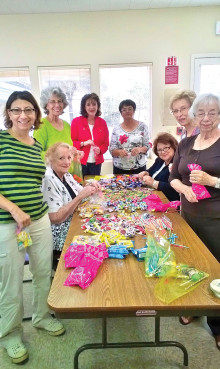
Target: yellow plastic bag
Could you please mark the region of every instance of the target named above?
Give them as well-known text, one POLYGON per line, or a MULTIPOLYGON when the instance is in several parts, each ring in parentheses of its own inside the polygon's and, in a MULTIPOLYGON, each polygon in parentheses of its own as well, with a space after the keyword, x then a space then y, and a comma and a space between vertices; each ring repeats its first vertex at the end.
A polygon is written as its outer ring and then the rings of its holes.
POLYGON ((209 276, 208 274, 197 269, 193 267, 183 264, 179 264, 172 270, 171 274, 164 277, 159 280, 155 287, 154 293, 157 298, 163 302, 168 304, 180 297, 192 291, 199 285, 201 281, 209 276))

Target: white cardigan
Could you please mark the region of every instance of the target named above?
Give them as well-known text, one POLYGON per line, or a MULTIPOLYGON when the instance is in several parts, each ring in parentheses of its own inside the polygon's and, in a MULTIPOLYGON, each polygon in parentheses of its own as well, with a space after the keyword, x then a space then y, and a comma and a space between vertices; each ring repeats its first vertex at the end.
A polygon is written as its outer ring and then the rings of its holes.
MULTIPOLYGON (((44 201, 46 201, 48 205, 49 209, 49 213, 53 213, 58 211, 61 207, 69 203, 72 199, 66 187, 62 183, 62 182, 54 173, 51 167, 47 167, 42 183, 42 190, 44 201)), ((64 177, 66 181, 72 189, 76 195, 76 196, 82 191, 83 187, 76 182, 73 177, 70 173, 65 173, 64 177)))

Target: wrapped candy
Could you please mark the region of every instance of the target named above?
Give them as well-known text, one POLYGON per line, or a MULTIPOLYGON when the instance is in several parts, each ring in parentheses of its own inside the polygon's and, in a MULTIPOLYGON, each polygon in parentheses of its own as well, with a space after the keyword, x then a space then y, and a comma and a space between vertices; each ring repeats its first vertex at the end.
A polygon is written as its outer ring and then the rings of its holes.
MULTIPOLYGON (((193 191, 196 195, 197 200, 201 200, 204 199, 212 197, 208 191, 205 186, 198 184, 193 183, 192 185, 192 189, 193 191)), ((196 164, 188 164, 187 167, 188 167, 190 171, 196 170, 200 170, 203 168, 200 165, 196 164)))
POLYGON ((96 260, 97 261, 91 261, 87 267, 78 266, 71 272, 64 283, 65 286, 69 286, 78 285, 83 289, 87 288, 91 283, 95 277, 101 264, 101 263, 96 260))
POLYGON ((28 228, 25 228, 21 231, 16 231, 17 237, 16 235, 17 239, 18 249, 21 250, 27 247, 32 245, 32 241, 30 236, 28 228))
POLYGON ((64 284, 64 285, 68 286, 77 285, 84 289, 88 287, 91 283, 95 277, 100 266, 105 258, 108 258, 108 253, 106 250, 106 245, 103 243, 97 246, 91 245, 86 244, 82 245, 76 243, 72 243, 64 256, 65 264, 66 268, 72 267, 76 267, 68 276, 64 284))
POLYGON ((68 249, 65 255, 64 256, 65 264, 65 268, 68 268, 80 266, 86 266, 90 263, 90 259, 98 259, 102 263, 103 259, 108 257, 108 254, 106 250, 106 245, 103 243, 97 246, 95 246, 86 244, 86 245, 75 244, 71 244, 68 249))

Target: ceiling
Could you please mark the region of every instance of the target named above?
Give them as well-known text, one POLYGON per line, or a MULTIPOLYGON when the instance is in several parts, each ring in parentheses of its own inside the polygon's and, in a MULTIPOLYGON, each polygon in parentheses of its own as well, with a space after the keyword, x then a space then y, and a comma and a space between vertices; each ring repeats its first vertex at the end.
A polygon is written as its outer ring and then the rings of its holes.
POLYGON ((50 13, 59 13, 82 12, 109 11, 148 9, 163 8, 205 6, 213 6, 220 5, 220 0, 18 0, 0 0, 0 14, 27 14, 50 13))

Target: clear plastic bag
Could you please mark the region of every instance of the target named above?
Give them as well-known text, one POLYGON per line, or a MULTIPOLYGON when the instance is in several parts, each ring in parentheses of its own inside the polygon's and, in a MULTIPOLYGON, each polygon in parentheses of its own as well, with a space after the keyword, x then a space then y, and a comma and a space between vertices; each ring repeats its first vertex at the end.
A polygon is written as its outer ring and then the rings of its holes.
POLYGON ((162 277, 167 275, 171 273, 173 269, 176 265, 175 256, 173 252, 170 247, 170 243, 165 239, 161 238, 159 243, 154 236, 148 233, 147 242, 147 247, 145 259, 145 276, 148 277, 156 276, 157 277, 162 277))

